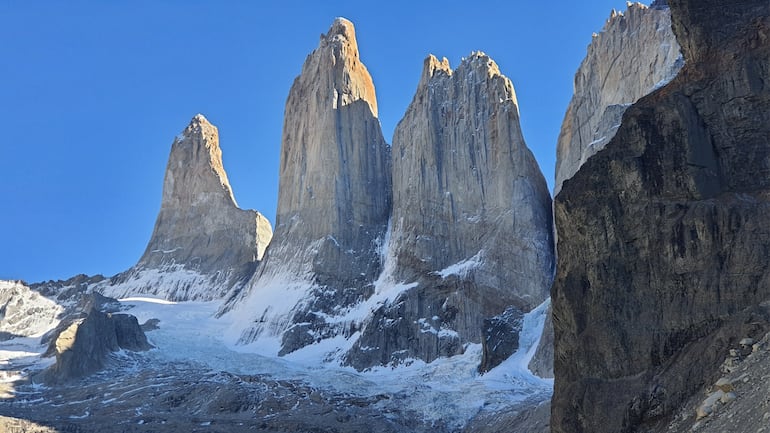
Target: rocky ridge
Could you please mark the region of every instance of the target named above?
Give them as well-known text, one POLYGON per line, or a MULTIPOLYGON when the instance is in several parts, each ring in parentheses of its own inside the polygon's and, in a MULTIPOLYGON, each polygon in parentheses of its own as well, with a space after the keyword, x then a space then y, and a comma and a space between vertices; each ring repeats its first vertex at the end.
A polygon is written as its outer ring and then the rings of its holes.
POLYGON ((555 385, 551 426, 554 432, 603 432, 659 430, 677 407, 701 388, 716 381, 721 362, 743 337, 759 338, 770 326, 767 311, 759 304, 770 298, 768 287, 768 187, 770 103, 770 70, 770 4, 762 0, 744 0, 728 3, 714 1, 670 0, 672 24, 686 61, 676 79, 629 107, 614 138, 563 185, 554 203, 558 242, 557 276, 552 291, 555 338, 555 385))
POLYGON ((602 31, 594 35, 584 59, 575 75, 573 97, 567 109, 557 143, 557 154, 555 192, 558 193, 564 181, 572 177, 586 160, 603 148, 615 134, 625 111, 631 104, 672 79, 683 64, 679 46, 671 29, 670 12, 663 2, 657 2, 649 7, 642 4, 629 2, 625 13, 613 10, 602 31))
POLYGON ((259 212, 239 209, 233 195, 223 164, 217 128, 199 113, 173 142, 165 174, 161 206, 151 238, 142 257, 134 267, 95 286, 95 290, 116 297, 138 294, 151 294, 175 301, 220 299, 235 287, 243 284, 253 273, 272 237, 272 229, 268 220, 259 212))

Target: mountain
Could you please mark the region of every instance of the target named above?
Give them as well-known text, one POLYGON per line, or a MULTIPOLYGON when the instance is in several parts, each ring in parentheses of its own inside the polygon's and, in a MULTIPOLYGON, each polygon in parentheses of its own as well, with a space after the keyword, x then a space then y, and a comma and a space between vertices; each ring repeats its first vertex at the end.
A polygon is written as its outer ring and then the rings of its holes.
MULTIPOLYGON (((678 44, 671 28, 670 10, 665 2, 657 1, 648 7, 640 3, 629 3, 626 12, 612 11, 601 32, 594 34, 584 59, 575 75, 573 96, 565 114, 557 144, 555 192, 559 192, 564 181, 572 177, 586 160, 601 150, 612 139, 621 123, 622 115, 634 102, 670 81, 682 66, 684 61, 678 44)), ((544 377, 553 377, 553 331, 552 320, 547 320, 542 341, 529 368, 544 377)))
MULTIPOLYGON (((530 311, 546 300, 553 270, 551 202, 546 183, 520 132, 517 100, 511 82, 501 74, 496 64, 484 53, 474 53, 453 72, 447 63, 428 56, 416 95, 394 134, 393 157, 380 132, 373 81, 360 60, 353 24, 338 18, 308 57, 288 96, 285 115, 276 231, 265 260, 248 288, 230 299, 223 313, 236 315, 238 344, 258 346, 268 354, 285 355, 316 344, 325 348, 324 360, 336 360, 360 369, 462 354, 467 344, 484 342, 484 320, 515 307, 520 315, 530 311)), ((508 352, 493 365, 510 356, 516 346, 516 334, 508 352)))
POLYGON ((671 29, 669 8, 659 2, 648 7, 640 3, 628 3, 628 9, 623 13, 613 10, 602 31, 594 35, 587 49, 587 54, 575 75, 574 84, 574 94, 567 109, 558 139, 555 190, 557 194, 564 181, 572 177, 585 161, 604 147, 615 134, 626 109, 640 98, 671 80, 683 64, 679 46, 671 29))
POLYGON ((276 340, 276 351, 284 355, 314 342, 344 333, 347 337, 353 332, 348 321, 333 318, 372 295, 374 281, 381 271, 381 248, 386 232, 391 204, 390 149, 382 136, 373 81, 360 58, 353 23, 339 17, 321 39, 319 45, 306 59, 301 72, 292 85, 286 104, 281 150, 279 189, 275 236, 258 273, 243 293, 229 302, 249 325, 240 332, 239 341, 246 345, 261 338, 276 340))
POLYGON ((522 312, 530 311, 545 300, 551 280, 553 264, 551 200, 545 181, 520 132, 518 105, 513 86, 490 57, 478 51, 467 58, 453 71, 446 60, 430 56, 426 60, 416 94, 393 135, 393 209, 381 285, 402 284, 374 312, 363 328, 361 336, 347 357, 347 362, 359 369, 385 364, 396 364, 411 357, 429 362, 440 356, 451 356, 462 352, 467 343, 480 343, 484 338, 484 319, 503 313, 510 305, 522 312))
POLYGON ((120 297, 137 294, 149 294, 172 300, 209 300, 222 298, 236 286, 243 284, 253 273, 272 237, 272 230, 269 222, 260 212, 238 209, 223 164, 217 128, 199 113, 173 142, 165 174, 161 206, 151 238, 143 255, 135 266, 97 286, 97 290, 109 296, 120 297))
POLYGON ((689 398, 714 383, 724 360, 743 337, 758 338, 770 329, 770 316, 767 311, 770 246, 768 227, 770 180, 766 174, 770 159, 770 69, 770 4, 764 0, 743 0, 725 3, 712 0, 669 0, 673 28, 686 62, 676 78, 628 108, 614 138, 565 182, 554 203, 558 240, 557 276, 552 291, 555 338, 555 384, 551 425, 554 432, 605 432, 665 430, 674 410, 689 398))

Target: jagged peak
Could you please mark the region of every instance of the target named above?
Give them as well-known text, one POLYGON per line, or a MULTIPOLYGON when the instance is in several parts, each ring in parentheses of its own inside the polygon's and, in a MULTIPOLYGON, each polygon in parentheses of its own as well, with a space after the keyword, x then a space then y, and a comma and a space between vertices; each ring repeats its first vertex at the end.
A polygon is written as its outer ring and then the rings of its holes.
POLYGON ((199 113, 192 118, 187 126, 180 134, 176 136, 176 141, 183 141, 188 138, 195 136, 205 136, 214 137, 218 136, 218 129, 206 119, 206 117, 199 113))
POLYGON ((663 0, 658 1, 656 0, 649 6, 639 2, 635 2, 627 1, 626 4, 627 8, 626 11, 619 11, 613 8, 600 33, 598 34, 594 32, 592 36, 595 38, 601 34, 611 30, 613 27, 622 25, 621 23, 628 17, 639 12, 644 12, 648 10, 655 10, 659 11, 668 9, 667 1, 663 0))
POLYGON ((325 36, 326 39, 331 39, 337 36, 341 36, 349 40, 355 40, 355 27, 353 23, 349 20, 343 17, 336 17, 331 26, 329 30, 325 36))
POLYGON ((490 78, 496 76, 504 76, 500 71, 499 67, 494 60, 482 51, 473 51, 468 57, 464 57, 457 69, 453 71, 448 60, 444 56, 440 61, 434 54, 429 54, 424 61, 423 70, 420 84, 425 84, 438 73, 442 73, 450 77, 456 72, 465 70, 482 71, 490 78))
POLYGON ((452 71, 448 59, 444 56, 440 62, 435 55, 429 54, 424 60, 422 73, 420 83, 418 87, 427 84, 435 75, 438 72, 444 73, 448 76, 452 76, 452 71))
POLYGON ((203 114, 199 113, 198 113, 192 118, 191 123, 201 123, 210 124, 210 123, 203 114))
POLYGON ((648 6, 639 2, 635 2, 627 1, 626 6, 627 8, 625 12, 617 10, 613 8, 610 13, 610 15, 605 24, 603 31, 620 19, 624 18, 627 13, 633 13, 637 10, 642 11, 649 9, 648 6))
POLYGON ((354 24, 348 19, 341 17, 336 17, 327 33, 320 36, 320 46, 329 45, 327 44, 342 45, 347 44, 353 49, 349 52, 354 56, 358 57, 358 50, 354 24))
MULTIPOLYGON (((218 179, 223 189, 235 206, 237 206, 227 175, 222 162, 222 153, 219 145, 218 128, 210 123, 203 114, 197 113, 191 120, 187 126, 180 134, 176 136, 172 149, 173 153, 173 147, 188 148, 201 145, 207 150, 207 158, 206 162, 211 168, 218 179)), ((171 168, 167 167, 167 171, 171 168)))
POLYGON ((486 71, 488 77, 502 76, 499 67, 492 58, 482 51, 473 51, 469 57, 463 59, 458 70, 466 65, 474 70, 486 71))

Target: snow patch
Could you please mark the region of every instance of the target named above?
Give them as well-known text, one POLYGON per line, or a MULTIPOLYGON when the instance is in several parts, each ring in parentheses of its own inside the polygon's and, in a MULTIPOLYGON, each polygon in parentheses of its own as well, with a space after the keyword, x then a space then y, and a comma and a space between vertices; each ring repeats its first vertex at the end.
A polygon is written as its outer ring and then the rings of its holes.
POLYGON ((214 275, 208 275, 174 264, 156 268, 148 268, 132 269, 125 274, 124 280, 116 283, 114 279, 106 280, 95 285, 92 289, 112 298, 124 298, 136 295, 148 295, 169 300, 195 300, 206 301, 224 297, 227 290, 227 282, 230 278, 232 270, 222 271, 214 275))
POLYGON ((460 277, 466 277, 470 271, 471 271, 482 265, 484 252, 485 251, 481 250, 472 257, 449 266, 440 271, 435 272, 435 274, 440 276, 444 279, 452 275, 456 275, 460 277))

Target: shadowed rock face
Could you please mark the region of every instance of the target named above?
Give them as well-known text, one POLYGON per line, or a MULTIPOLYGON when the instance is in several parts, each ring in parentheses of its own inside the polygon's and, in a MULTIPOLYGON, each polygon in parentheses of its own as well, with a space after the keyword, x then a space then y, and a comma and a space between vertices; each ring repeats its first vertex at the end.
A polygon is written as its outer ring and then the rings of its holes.
POLYGON ((555 386, 551 428, 556 432, 617 432, 653 428, 702 385, 711 382, 729 347, 741 338, 763 332, 768 326, 767 316, 758 305, 770 297, 770 86, 770 4, 765 0, 716 1, 712 0, 670 0, 673 28, 685 56, 685 66, 671 83, 628 108, 616 136, 569 180, 555 200, 555 220, 559 238, 557 276, 552 291, 555 338, 555 386))
POLYGON ((83 377, 98 371, 105 367, 110 353, 122 349, 134 351, 146 351, 151 347, 135 316, 124 314, 115 314, 103 311, 118 303, 113 299, 104 297, 97 293, 83 295, 78 307, 53 330, 44 340, 50 339, 47 356, 56 356, 56 363, 42 373, 41 378, 48 383, 60 383, 83 377))
POLYGON ((630 105, 671 79, 683 64, 679 46, 671 29, 670 13, 664 2, 658 2, 649 8, 639 3, 630 3, 625 14, 614 10, 600 33, 595 34, 588 48, 586 56, 575 75, 573 97, 567 109, 558 140, 555 189, 557 194, 564 180, 569 179, 587 159, 603 148, 615 134, 624 112, 630 105))
POLYGON ((451 356, 462 352, 466 342, 482 342, 485 319, 500 314, 511 305, 520 312, 530 310, 546 299, 552 276, 553 256, 550 196, 544 179, 521 134, 517 101, 511 82, 501 74, 496 64, 484 53, 474 53, 452 72, 446 59, 440 61, 434 56, 427 57, 416 95, 396 129, 393 142, 393 209, 386 267, 381 281, 411 283, 412 287, 376 310, 365 326, 359 339, 347 356, 346 362, 360 369, 376 365, 397 363, 407 358, 418 358, 429 362, 440 356, 451 356))
MULTIPOLYGON (((266 254, 266 259, 243 297, 248 297, 246 309, 261 320, 243 332, 242 342, 254 341, 267 331, 270 335, 284 335, 281 353, 288 353, 316 340, 338 334, 339 330, 325 322, 323 315, 332 315, 372 294, 372 283, 380 272, 380 245, 386 232, 391 204, 390 149, 383 139, 377 114, 377 105, 373 81, 360 59, 353 24, 339 17, 320 41, 319 45, 307 58, 290 91, 286 105, 281 151, 279 187, 275 237, 266 254), (266 299, 265 292, 287 291, 289 285, 298 285, 303 292, 289 311, 278 312, 266 299)), ((230 305, 236 305, 243 298, 231 300, 230 305)))
POLYGON ((141 259, 132 269, 116 276, 98 288, 111 296, 119 297, 139 293, 147 293, 161 296, 171 300, 209 300, 223 297, 234 284, 250 277, 272 237, 272 229, 266 218, 257 211, 238 209, 223 164, 217 129, 199 113, 173 142, 165 176, 161 206, 151 238, 141 259))

